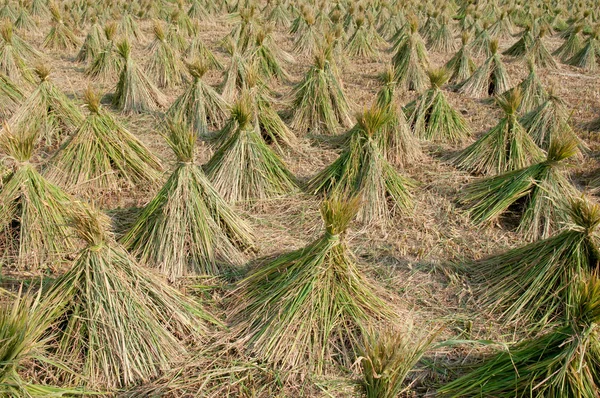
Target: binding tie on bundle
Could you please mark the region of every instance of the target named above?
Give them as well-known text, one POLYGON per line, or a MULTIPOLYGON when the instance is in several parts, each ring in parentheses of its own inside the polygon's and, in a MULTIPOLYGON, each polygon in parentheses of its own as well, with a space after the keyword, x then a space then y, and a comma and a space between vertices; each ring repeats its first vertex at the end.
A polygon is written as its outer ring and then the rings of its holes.
POLYGON ((340 241, 341 239, 341 238, 340 234, 334 234, 328 231, 327 230, 326 235, 327 239, 329 240, 336 241, 340 241))

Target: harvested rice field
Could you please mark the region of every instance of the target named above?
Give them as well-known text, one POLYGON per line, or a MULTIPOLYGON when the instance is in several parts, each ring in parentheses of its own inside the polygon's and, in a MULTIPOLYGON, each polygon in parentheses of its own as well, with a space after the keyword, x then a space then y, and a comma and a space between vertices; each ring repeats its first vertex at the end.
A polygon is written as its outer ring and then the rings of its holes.
POLYGON ((392 398, 398 397, 593 398, 600 396, 600 46, 600 5, 597 0, 368 1, 336 0, 2 0, 0 10, 0 397, 347 397, 392 398))

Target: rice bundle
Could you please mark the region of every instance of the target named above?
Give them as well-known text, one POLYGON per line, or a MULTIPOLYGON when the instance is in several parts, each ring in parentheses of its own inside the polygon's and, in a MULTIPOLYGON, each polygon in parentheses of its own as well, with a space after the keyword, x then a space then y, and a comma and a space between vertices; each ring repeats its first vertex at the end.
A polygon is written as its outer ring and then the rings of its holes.
POLYGON ((232 103, 237 99, 240 92, 246 85, 247 76, 252 68, 248 61, 246 55, 241 53, 237 48, 234 48, 231 54, 231 61, 229 67, 223 72, 223 80, 220 86, 221 97, 227 102, 232 103))
POLYGON ((72 219, 72 223, 86 245, 79 253, 71 269, 54 281, 45 295, 46 300, 56 303, 60 327, 52 332, 55 347, 54 354, 60 361, 67 363, 73 368, 72 372, 58 366, 53 372, 54 376, 68 384, 84 384, 88 387, 102 389, 113 389, 149 380, 157 375, 170 364, 180 360, 186 352, 181 340, 203 339, 207 331, 203 318, 212 319, 199 306, 137 263, 113 238, 107 230, 109 223, 107 216, 86 209, 72 219))
POLYGON ((308 132, 316 135, 321 134, 334 135, 340 127, 350 127, 351 123, 350 112, 350 107, 347 101, 342 84, 336 72, 332 59, 331 48, 320 52, 314 59, 314 63, 299 83, 293 87, 291 110, 292 114, 291 128, 303 133, 308 132))
POLYGON ((542 159, 543 153, 519 122, 517 113, 521 100, 521 89, 517 88, 503 96, 497 97, 496 101, 506 114, 496 125, 476 141, 457 155, 453 162, 457 167, 474 173, 487 174, 497 174, 520 169, 542 159))
POLYGON ((581 50, 583 46, 581 37, 581 33, 583 29, 583 25, 579 24, 574 27, 574 28, 568 35, 563 44, 554 51, 553 54, 561 59, 561 61, 565 62, 576 54, 581 50))
POLYGON ((594 72, 598 70, 598 58, 600 55, 600 41, 597 39, 600 35, 600 27, 591 34, 584 44, 580 51, 574 54, 571 58, 567 60, 568 64, 582 68, 586 71, 590 72, 594 72))
POLYGON ((14 22, 15 28, 21 31, 36 31, 38 28, 37 21, 30 15, 28 11, 25 7, 21 7, 17 16, 14 22))
MULTIPOLYGON (((521 102, 518 108, 519 112, 523 113, 527 113, 541 106, 548 98, 548 94, 542 84, 536 72, 536 65, 534 60, 530 58, 528 62, 529 75, 520 83, 517 86, 521 93, 521 102)), ((503 96, 508 96, 506 95, 516 88, 512 88, 503 94, 503 96)))
POLYGON ((192 82, 178 98, 174 102, 166 113, 169 118, 185 124, 194 130, 199 137, 207 137, 212 129, 219 129, 223 127, 227 118, 228 110, 228 105, 216 91, 209 85, 203 81, 203 77, 207 70, 206 65, 196 59, 187 65, 188 70, 192 77, 192 82))
MULTIPOLYGON (((389 67, 385 72, 380 75, 379 80, 383 85, 377 95, 376 104, 379 108, 384 109, 388 112, 389 116, 388 123, 381 128, 381 133, 377 135, 378 142, 378 146, 389 161, 396 166, 403 167, 416 161, 422 157, 422 153, 419 141, 412 132, 407 120, 404 112, 397 97, 397 86, 395 80, 395 74, 393 67, 389 67)), ((350 141, 345 139, 344 145, 348 145, 350 141)))
POLYGON ((58 5, 55 3, 50 3, 49 7, 52 17, 52 26, 49 32, 44 39, 43 46, 49 49, 54 49, 73 50, 79 45, 79 41, 69 26, 66 25, 61 15, 58 5))
POLYGON ((407 105, 406 109, 409 116, 409 123, 412 127, 415 134, 423 139, 435 141, 448 142, 461 142, 470 135, 470 131, 463 117, 452 107, 440 87, 448 80, 448 75, 445 69, 428 71, 431 88, 419 96, 417 100, 407 105))
POLYGON ((574 307, 571 315, 557 327, 539 336, 526 339, 485 359, 482 363, 475 364, 467 374, 441 388, 437 391, 447 397, 471 397, 490 396, 502 398, 533 396, 542 398, 567 397, 595 398, 600 387, 598 368, 598 361, 600 357, 600 347, 598 343, 598 324, 600 320, 600 280, 595 276, 586 281, 568 281, 576 285, 573 299, 574 307))
POLYGON ((546 151, 554 139, 567 139, 577 141, 580 148, 585 149, 586 147, 585 143, 577 137, 569 123, 570 116, 565 103, 558 97, 550 92, 547 97, 546 101, 520 118, 520 123, 528 132, 538 146, 546 151))
POLYGON ((161 166, 159 161, 139 140, 120 124, 112 114, 101 107, 99 97, 89 87, 85 94, 85 99, 89 114, 76 131, 72 134, 51 159, 46 174, 49 178, 65 187, 71 192, 91 198, 98 199, 98 193, 114 191, 119 188, 121 181, 133 185, 152 182, 160 176, 161 166))
POLYGON ((67 225, 67 219, 73 210, 73 200, 59 188, 42 177, 30 162, 36 142, 36 134, 29 132, 13 132, 7 124, 0 134, 0 150, 3 154, 3 162, 10 170, 8 175, 4 176, 0 194, 0 234, 6 245, 3 249, 3 256, 14 257, 15 265, 21 269, 37 270, 45 266, 56 266, 73 251, 74 247, 71 230, 67 225))
POLYGON ((543 68, 556 69, 558 64, 556 62, 546 47, 542 38, 546 35, 546 31, 544 29, 540 29, 539 35, 535 38, 530 47, 523 56, 533 60, 536 66, 543 68))
POLYGON ((487 21, 474 38, 470 46, 470 49, 475 56, 480 57, 491 57, 492 53, 490 46, 493 39, 488 30, 488 26, 487 21))
POLYGON ((354 32, 347 42, 345 48, 348 54, 353 57, 369 58, 373 59, 376 56, 377 52, 372 43, 373 39, 369 36, 364 16, 356 18, 355 24, 356 24, 354 32))
POLYGON ((146 67, 146 71, 157 83, 158 87, 163 88, 169 88, 183 84, 185 81, 185 66, 178 53, 166 42, 164 29, 159 22, 155 22, 153 26, 154 39, 149 48, 151 54, 146 67))
POLYGON ((29 294, 23 294, 20 290, 9 306, 5 303, 0 304, 0 340, 2 344, 0 348, 0 393, 4 398, 67 396, 83 394, 82 390, 55 387, 47 385, 35 384, 28 380, 24 380, 19 373, 30 370, 30 361, 35 360, 44 366, 52 361, 45 356, 44 349, 48 342, 48 338, 44 336, 46 330, 52 326, 55 320, 51 302, 41 302, 39 294, 34 297, 29 294))
POLYGON ((304 248, 281 256, 270 262, 260 266, 241 282, 237 291, 240 303, 232 319, 238 334, 249 351, 285 370, 296 371, 299 376, 308 373, 322 374, 335 361, 348 365, 352 359, 352 348, 370 321, 380 322, 393 317, 391 309, 376 294, 371 284, 361 273, 355 264, 344 237, 347 228, 359 209, 360 202, 356 199, 345 202, 338 199, 332 199, 324 202, 320 210, 327 230, 323 236, 304 248))
POLYGON ((123 112, 128 113, 137 113, 152 112, 165 105, 166 101, 165 97, 143 72, 133 60, 131 56, 131 48, 129 42, 125 40, 121 42, 117 45, 118 54, 123 58, 122 68, 113 99, 113 105, 123 112))
POLYGON ((479 224, 494 220, 517 205, 520 217, 518 229, 529 240, 548 237, 555 232, 560 224, 564 219, 564 213, 561 208, 564 203, 576 194, 577 190, 569 181, 567 175, 564 170, 565 160, 577 154, 577 142, 570 140, 554 140, 550 145, 546 159, 530 166, 473 182, 464 188, 461 201, 469 207, 469 213, 474 223, 479 224))
POLYGON ((444 53, 452 52, 456 50, 456 44, 454 40, 453 33, 448 20, 447 16, 441 16, 438 28, 433 31, 430 37, 427 42, 428 48, 432 51, 444 53))
POLYGON ((412 196, 409 190, 415 185, 413 181, 399 174, 388 160, 378 145, 378 135, 382 134, 382 128, 386 127, 391 117, 387 109, 374 107, 358 116, 358 121, 350 134, 350 141, 348 146, 336 161, 312 178, 306 187, 310 193, 357 197, 361 197, 360 221, 366 223, 378 220, 389 220, 397 208, 402 212, 409 212, 413 205, 412 196))
POLYGON ((391 328, 387 330, 373 331, 366 332, 358 351, 359 359, 362 369, 363 378, 360 382, 367 398, 395 398, 411 389, 405 383, 410 373, 429 348, 436 333, 420 336, 414 342, 409 334, 413 327, 406 327, 405 330, 395 330, 391 328))
POLYGON ((493 37, 505 39, 510 37, 513 35, 514 27, 509 12, 503 10, 500 15, 494 23, 490 27, 488 30, 490 35, 493 37))
POLYGON ((555 234, 545 239, 480 260, 468 266, 475 282, 480 282, 481 303, 491 310, 497 310, 505 322, 521 322, 525 324, 543 326, 554 321, 560 316, 571 317, 576 305, 577 282, 586 280, 596 271, 600 258, 599 245, 600 241, 597 230, 600 220, 600 206, 584 199, 572 199, 565 210, 568 215, 568 222, 555 234))
POLYGON ((318 28, 314 13, 307 8, 306 7, 303 11, 301 16, 303 19, 302 29, 297 31, 295 36, 293 52, 297 54, 311 56, 318 51, 318 46, 321 40, 320 30, 318 28))
POLYGON ((213 185, 229 203, 238 202, 247 205, 253 202, 288 194, 297 189, 295 179, 281 159, 271 150, 262 137, 255 123, 251 100, 246 95, 242 95, 237 103, 233 106, 231 116, 220 135, 225 138, 221 145, 204 167, 207 174, 213 185))
POLYGON ((49 79, 50 71, 47 67, 40 65, 34 70, 40 82, 35 90, 29 95, 8 122, 12 129, 17 132, 36 133, 38 139, 48 146, 53 146, 60 143, 63 138, 75 130, 83 122, 83 116, 77 105, 55 86, 53 82, 49 79))
POLYGON ((140 40, 141 34, 136 22, 131 13, 127 11, 124 11, 119 22, 118 26, 118 30, 119 34, 124 40, 129 41, 133 39, 139 42, 140 40))
POLYGON ((213 53, 204 43, 199 35, 198 35, 192 39, 189 46, 186 51, 186 55, 188 59, 193 60, 199 60, 203 64, 207 66, 207 68, 219 70, 223 70, 223 65, 216 57, 213 53))
POLYGON ((492 40, 490 46, 491 56, 466 80, 458 87, 458 92, 475 98, 483 98, 489 96, 494 96, 502 94, 510 88, 510 82, 509 77, 500 56, 497 52, 498 44, 497 40, 492 40))
POLYGON ((16 108, 23 102, 24 96, 22 92, 16 84, 10 80, 6 75, 0 74, 0 100, 3 105, 0 109, 0 117, 5 118, 9 117, 16 108))
POLYGON ((232 264, 240 264, 243 258, 241 250, 251 244, 252 235, 249 227, 242 219, 220 196, 210 183, 201 168, 194 163, 194 157, 196 137, 195 133, 182 125, 169 123, 166 140, 177 156, 178 162, 176 168, 161 189, 145 207, 127 234, 122 238, 121 243, 145 264, 158 269, 172 280, 190 274, 219 274, 226 267, 232 264))
POLYGON ((271 28, 261 28, 256 35, 256 42, 254 46, 250 51, 248 58, 250 63, 255 71, 262 77, 266 79, 275 79, 283 81, 289 81, 290 77, 285 69, 285 65, 294 62, 294 57, 279 47, 272 35, 271 28))
POLYGON ((90 29, 84 40, 76 57, 76 61, 82 63, 88 62, 93 60, 102 50, 105 44, 104 34, 99 24, 95 22, 90 28, 90 29))
POLYGON ((117 30, 117 26, 114 22, 106 25, 104 29, 104 44, 102 48, 92 60, 92 61, 86 69, 85 74, 93 79, 104 81, 115 78, 113 77, 118 74, 123 66, 123 59, 120 55, 114 42, 117 30))
POLYGON ((418 21, 414 19, 410 21, 410 31, 402 41, 392 59, 393 64, 396 72, 396 78, 398 85, 402 86, 409 90, 421 91, 426 88, 427 75, 426 70, 429 64, 427 52, 424 42, 418 31, 418 21))
POLYGON ((461 37, 462 45, 458 52, 446 63, 444 67, 450 74, 449 83, 455 83, 465 81, 470 77, 477 68, 471 56, 468 43, 469 37, 468 33, 464 32, 461 37))
POLYGON ((34 49, 28 44, 13 33, 13 25, 9 23, 3 23, 0 27, 0 37, 2 41, 0 44, 0 73, 4 74, 11 80, 22 83, 30 83, 34 81, 34 74, 28 63, 36 60, 40 58, 41 54, 34 49))
POLYGON ((515 57, 519 57, 523 56, 528 53, 533 45, 534 39, 531 30, 532 30, 530 25, 527 25, 521 35, 520 39, 516 42, 508 49, 503 52, 504 55, 515 57))

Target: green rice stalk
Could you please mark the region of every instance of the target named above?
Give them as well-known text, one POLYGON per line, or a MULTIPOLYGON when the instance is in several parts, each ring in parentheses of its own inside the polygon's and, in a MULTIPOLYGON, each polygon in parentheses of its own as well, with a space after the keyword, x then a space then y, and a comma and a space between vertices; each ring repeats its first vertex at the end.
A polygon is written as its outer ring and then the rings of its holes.
POLYGON ((166 104, 166 97, 149 79, 133 60, 130 53, 131 49, 128 41, 126 40, 121 42, 117 45, 117 49, 123 60, 122 68, 113 99, 113 105, 122 112, 129 113, 136 113, 153 112, 166 104))
POLYGON ((426 88, 427 77, 426 70, 429 64, 427 52, 424 41, 417 30, 418 26, 416 20, 412 20, 410 27, 410 32, 398 48, 392 59, 393 64, 396 72, 396 78, 398 85, 402 86, 409 90, 421 91, 426 88))
POLYGON ((76 57, 76 61, 82 63, 90 62, 100 54, 106 44, 103 31, 98 23, 94 23, 91 27, 83 42, 83 43, 76 57))
POLYGON ((112 389, 150 380, 171 364, 179 361, 187 353, 182 341, 202 341, 207 333, 205 319, 213 319, 198 304, 188 299, 157 276, 142 267, 116 242, 107 230, 109 223, 108 217, 94 211, 87 210, 75 216, 72 222, 82 239, 86 240, 86 245, 79 253, 72 267, 52 284, 45 295, 45 300, 56 303, 60 321, 60 327, 52 331, 55 347, 54 354, 61 362, 69 363, 75 372, 65 372, 61 367, 53 371, 53 375, 66 384, 84 384, 88 387, 103 389, 112 389))
POLYGON ((199 60, 210 69, 223 70, 223 65, 216 57, 210 49, 205 45, 203 41, 198 34, 197 36, 193 38, 189 46, 186 51, 187 58, 191 60, 199 59, 199 60))
POLYGON ((69 26, 66 25, 61 15, 59 8, 56 3, 50 3, 49 7, 52 17, 52 26, 49 32, 44 39, 43 43, 43 47, 49 49, 68 50, 72 50, 77 48, 79 44, 79 41, 69 26))
POLYGON ((400 331, 391 329, 378 331, 371 331, 365 334, 358 351, 363 376, 361 383, 366 398, 395 398, 409 391, 410 387, 405 383, 408 376, 429 348, 436 333, 432 333, 420 337, 415 341, 409 335, 412 331, 412 326, 400 331))
POLYGON ((35 90, 26 98, 22 105, 8 121, 12 129, 17 132, 29 133, 33 132, 37 133, 37 139, 42 141, 46 146, 53 146, 60 143, 64 137, 73 132, 83 121, 83 116, 77 105, 55 86, 49 78, 50 71, 46 66, 40 65, 34 70, 39 79, 39 83, 35 90))
POLYGON ((197 59, 186 65, 192 77, 192 81, 188 88, 177 98, 166 113, 170 119, 184 123, 195 131, 199 137, 208 137, 211 129, 222 129, 228 116, 228 105, 216 91, 208 84, 204 82, 203 77, 207 69, 205 65, 197 59))
POLYGON ((237 333, 251 353, 285 370, 295 372, 298 378, 309 373, 322 374, 336 361, 348 365, 353 357, 352 352, 367 325, 373 322, 381 322, 393 318, 393 311, 377 294, 371 282, 360 272, 346 243, 345 232, 360 207, 359 199, 344 201, 334 198, 324 202, 321 208, 326 230, 324 235, 302 249, 282 255, 259 267, 241 282, 235 293, 239 298, 239 303, 231 319, 237 333))
POLYGON ((448 72, 444 69, 427 71, 430 80, 431 88, 419 96, 417 100, 407 105, 409 123, 412 127, 415 135, 423 139, 444 142, 461 142, 471 134, 466 122, 460 113, 456 111, 448 101, 444 93, 441 88, 448 78, 448 72))
POLYGON ((473 182, 463 189, 463 195, 461 202, 469 206, 469 213, 473 222, 477 224, 493 221, 518 204, 517 212, 520 216, 518 230, 529 240, 549 237, 553 234, 564 219, 564 212, 560 209, 564 203, 576 194, 577 190, 570 182, 564 170, 565 160, 577 154, 577 142, 570 140, 558 140, 552 142, 545 161, 541 161, 530 166, 473 182))
POLYGON ((115 78, 114 77, 122 70, 124 61, 118 52, 116 45, 114 41, 117 30, 117 25, 113 22, 106 25, 104 29, 104 44, 100 50, 86 69, 85 74, 93 79, 105 82, 115 78))
POLYGON ((100 99, 89 87, 85 94, 85 98, 89 113, 78 129, 70 136, 50 160, 50 164, 46 171, 46 176, 52 180, 67 188, 71 192, 87 197, 97 199, 99 193, 117 190, 122 182, 132 185, 146 184, 155 181, 160 175, 162 168, 158 159, 149 149, 123 126, 111 113, 100 106, 100 99))
POLYGON ((592 202, 582 199, 573 199, 567 207, 568 221, 563 228, 554 235, 542 240, 475 262, 469 266, 474 281, 480 283, 481 304, 490 310, 500 312, 503 321, 510 323, 521 322, 528 325, 544 326, 560 317, 570 318, 576 307, 577 287, 576 281, 585 281, 595 272, 600 256, 598 249, 600 241, 596 230, 600 221, 600 208, 592 202))
POLYGON ((3 249, 3 256, 13 260, 19 269, 37 270, 51 263, 55 266, 66 258, 73 251, 75 243, 66 221, 74 207, 72 199, 59 188, 42 177, 30 162, 37 136, 33 133, 13 132, 7 124, 0 134, 0 150, 3 162, 8 166, 12 163, 9 174, 4 176, 0 194, 0 234, 6 245, 3 249))
POLYGON ((233 107, 231 116, 220 135, 227 138, 218 149, 204 167, 206 173, 213 185, 229 203, 240 202, 246 206, 254 202, 288 194, 296 190, 297 186, 294 177, 283 162, 264 141, 256 124, 251 101, 247 96, 242 96, 233 107))
POLYGON ((167 42, 165 38, 165 33, 162 25, 156 21, 153 27, 154 33, 154 41, 149 45, 152 52, 146 66, 146 73, 154 79, 160 88, 170 88, 181 85, 186 81, 185 70, 185 65, 180 57, 167 42))
POLYGON ((195 132, 179 124, 170 123, 166 139, 178 158, 177 166, 163 187, 145 207, 132 227, 120 242, 146 265, 157 269, 171 280, 190 274, 219 274, 229 265, 239 265, 244 260, 241 251, 252 243, 252 234, 248 225, 220 196, 211 184, 200 167, 194 164, 194 157, 196 137, 195 132))
POLYGON ((600 357, 598 326, 600 319, 600 281, 594 276, 586 280, 569 280, 575 287, 573 315, 562 322, 560 326, 538 336, 524 340, 485 359, 482 363, 474 364, 466 375, 441 387, 437 392, 446 397, 474 397, 489 396, 504 398, 533 396, 542 398, 567 397, 594 398, 600 388, 600 375, 597 364, 600 357))
POLYGON ((500 56, 497 52, 498 44, 496 40, 492 40, 490 47, 491 55, 469 78, 459 85, 458 92, 476 98, 484 98, 488 96, 496 96, 502 94, 510 88, 510 80, 500 56))
POLYGON ((378 144, 378 135, 382 133, 382 128, 386 127, 391 117, 388 110, 375 107, 359 116, 357 124, 353 129, 348 146, 336 161, 315 176, 308 182, 307 189, 312 194, 338 195, 344 197, 360 197, 362 201, 359 217, 363 223, 379 220, 389 220, 396 211, 409 213, 413 206, 412 195, 409 190, 416 185, 413 181, 401 175, 386 158, 378 144))
POLYGON ((462 36, 462 46, 454 56, 446 63, 444 67, 450 74, 449 83, 458 83, 467 80, 477 68, 471 56, 468 43, 469 36, 466 32, 462 36))
POLYGON ((314 63, 303 77, 302 81, 295 85, 292 94, 291 108, 292 118, 290 127, 301 134, 308 132, 316 135, 321 134, 334 135, 339 128, 348 128, 352 123, 350 116, 350 106, 345 96, 343 85, 336 72, 335 66, 332 62, 330 50, 323 50, 315 58, 314 63))

